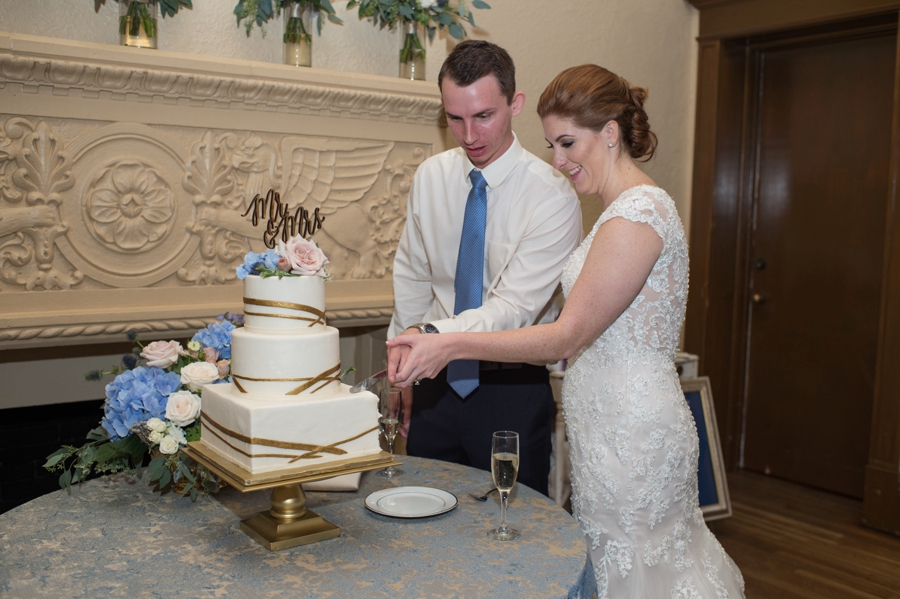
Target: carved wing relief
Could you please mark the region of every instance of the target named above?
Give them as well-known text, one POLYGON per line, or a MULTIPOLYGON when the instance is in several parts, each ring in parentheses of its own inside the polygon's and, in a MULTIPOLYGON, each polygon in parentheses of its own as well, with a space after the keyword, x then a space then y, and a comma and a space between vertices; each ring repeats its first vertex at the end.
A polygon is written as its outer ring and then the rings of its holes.
POLYGON ((262 231, 241 215, 254 197, 274 188, 291 208, 319 209, 326 222, 315 238, 331 260, 333 278, 377 279, 389 274, 394 251, 404 222, 406 194, 415 169, 427 155, 425 146, 390 142, 257 133, 169 131, 128 122, 88 129, 65 145, 46 120, 35 123, 23 118, 9 118, 0 133, 0 281, 8 290, 65 289, 80 286, 129 287, 224 284, 235 280, 234 268, 248 250, 262 250, 262 231), (187 145, 179 139, 195 139, 187 145))

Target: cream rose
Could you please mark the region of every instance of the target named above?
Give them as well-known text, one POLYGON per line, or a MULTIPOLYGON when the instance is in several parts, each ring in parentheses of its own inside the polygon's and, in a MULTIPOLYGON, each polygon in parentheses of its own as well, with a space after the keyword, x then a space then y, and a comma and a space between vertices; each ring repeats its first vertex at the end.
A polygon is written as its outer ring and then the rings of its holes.
MULTIPOLYGON (((190 391, 175 391, 168 397, 165 416, 167 420, 179 426, 187 426, 194 422, 200 413, 201 398, 190 391)), ((214 370, 218 371, 213 364, 214 370)))
POLYGON ((316 275, 325 277, 324 265, 329 263, 323 252, 312 242, 299 236, 290 239, 285 243, 279 240, 279 254, 287 258, 291 265, 293 274, 311 276, 316 275))
POLYGON ((166 436, 159 442, 159 449, 161 453, 170 455, 174 454, 178 451, 179 447, 179 442, 175 437, 171 436, 166 436))
POLYGON ((195 362, 185 366, 181 371, 181 383, 187 385, 192 392, 200 391, 201 386, 216 381, 219 377, 219 371, 217 367, 214 363, 206 362, 195 362))
POLYGON ((147 422, 147 426, 151 431, 158 432, 164 432, 166 429, 166 424, 159 418, 150 418, 147 422))
POLYGON ((165 432, 156 431, 154 430, 149 434, 148 438, 150 442, 158 444, 162 439, 166 437, 165 432))
POLYGON ((184 351, 180 343, 173 341, 154 341, 142 349, 141 356, 147 360, 147 366, 162 368, 167 368, 177 362, 178 358, 184 351))
POLYGON ((428 9, 435 5, 437 2, 437 0, 420 0, 420 5, 422 9, 428 9))

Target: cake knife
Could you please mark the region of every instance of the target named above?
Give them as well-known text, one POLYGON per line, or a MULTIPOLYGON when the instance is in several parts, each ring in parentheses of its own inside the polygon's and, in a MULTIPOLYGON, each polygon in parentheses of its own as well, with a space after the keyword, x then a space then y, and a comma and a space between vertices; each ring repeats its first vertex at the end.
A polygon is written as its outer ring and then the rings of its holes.
POLYGON ((373 375, 354 385, 349 389, 350 393, 357 393, 361 391, 366 390, 372 385, 379 379, 385 377, 387 373, 387 368, 373 375))

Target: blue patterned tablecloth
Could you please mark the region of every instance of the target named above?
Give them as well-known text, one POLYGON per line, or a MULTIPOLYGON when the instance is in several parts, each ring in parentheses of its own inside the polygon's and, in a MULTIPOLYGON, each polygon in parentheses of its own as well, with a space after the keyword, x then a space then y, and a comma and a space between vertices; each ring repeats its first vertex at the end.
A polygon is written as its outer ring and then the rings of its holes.
POLYGON ((487 503, 477 503, 468 494, 482 493, 491 487, 490 473, 445 462, 402 456, 404 475, 393 481, 364 472, 358 493, 307 492, 308 507, 341 528, 340 538, 271 553, 238 529, 240 521, 270 507, 268 490, 242 494, 230 488, 193 504, 182 496, 155 494, 145 480, 132 480, 123 475, 102 477, 67 492, 54 492, 0 515, 0 597, 5 598, 219 598, 474 598, 478 597, 559 598, 592 597, 596 587, 582 534, 573 518, 548 498, 518 484, 510 503, 510 524, 523 532, 516 542, 500 542, 489 539, 485 533, 499 522, 499 502, 495 493, 487 503), (363 506, 368 493, 392 486, 428 486, 448 491, 459 497, 459 507, 443 515, 420 519, 396 519, 372 513, 363 506))

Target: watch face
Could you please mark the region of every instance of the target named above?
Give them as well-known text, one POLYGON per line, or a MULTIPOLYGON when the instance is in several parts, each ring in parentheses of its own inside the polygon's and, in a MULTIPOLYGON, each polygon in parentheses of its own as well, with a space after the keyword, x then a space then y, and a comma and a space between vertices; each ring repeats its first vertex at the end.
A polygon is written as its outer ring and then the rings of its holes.
POLYGON ((434 325, 430 323, 426 323, 423 328, 424 332, 427 333, 438 333, 438 330, 435 325, 434 325))

